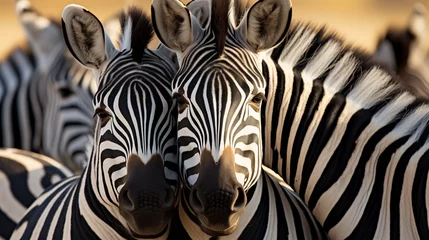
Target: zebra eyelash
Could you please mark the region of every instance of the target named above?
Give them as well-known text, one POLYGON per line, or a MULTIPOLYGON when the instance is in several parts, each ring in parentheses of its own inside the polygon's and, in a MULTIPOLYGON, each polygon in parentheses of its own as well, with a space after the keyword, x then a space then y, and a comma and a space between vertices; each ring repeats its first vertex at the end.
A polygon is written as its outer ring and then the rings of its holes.
POLYGON ((102 108, 96 108, 95 112, 93 116, 94 119, 97 115, 100 119, 105 119, 110 117, 112 116, 109 112, 102 108))

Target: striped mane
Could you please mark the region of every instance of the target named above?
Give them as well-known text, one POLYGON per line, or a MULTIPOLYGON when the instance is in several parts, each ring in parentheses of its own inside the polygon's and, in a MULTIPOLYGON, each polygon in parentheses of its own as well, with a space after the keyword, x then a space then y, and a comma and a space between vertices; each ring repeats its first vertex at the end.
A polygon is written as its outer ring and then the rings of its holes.
MULTIPOLYGON (((347 44, 335 34, 326 30, 326 28, 315 27, 307 23, 295 23, 291 27, 284 41, 273 50, 272 57, 275 62, 281 59, 282 64, 286 64, 293 67, 294 71, 300 71, 303 81, 317 81, 323 84, 326 93, 337 97, 345 105, 348 101, 350 106, 365 109, 380 116, 389 112, 388 109, 396 109, 398 113, 395 118, 378 118, 374 120, 380 124, 387 122, 393 123, 400 121, 406 124, 404 130, 408 129, 410 134, 417 131, 419 124, 429 124, 427 120, 429 106, 425 100, 417 99, 399 85, 396 75, 379 65, 371 59, 370 55, 347 44), (411 103, 406 107, 405 102, 411 103)), ((420 137, 427 138, 427 132, 420 137)))
POLYGON ((122 12, 120 18, 121 30, 122 28, 120 39, 121 43, 120 44, 122 49, 132 49, 132 53, 133 59, 137 62, 141 62, 144 51, 152 39, 154 32, 152 24, 149 16, 144 12, 140 9, 136 7, 130 7, 127 12, 122 12), (127 25, 131 24, 131 26, 127 25), (131 21, 131 23, 128 22, 131 21))
MULTIPOLYGON (((323 68, 322 72, 310 73, 317 79, 324 79, 331 71, 347 53, 351 54, 350 61, 346 64, 353 64, 355 68, 353 73, 346 79, 340 83, 336 80, 324 84, 328 87, 337 81, 336 86, 340 87, 340 93, 346 95, 354 88, 360 79, 372 69, 377 68, 379 73, 382 75, 382 80, 370 87, 375 87, 374 91, 382 90, 386 86, 390 86, 393 90, 385 94, 386 100, 393 98, 403 92, 397 83, 395 76, 391 73, 389 69, 386 69, 373 60, 370 54, 364 50, 355 47, 347 43, 334 32, 328 30, 326 26, 320 27, 315 27, 310 23, 302 22, 298 22, 292 24, 290 29, 287 34, 285 40, 277 47, 273 51, 272 56, 275 61, 281 58, 282 50, 286 49, 285 59, 289 58, 294 68, 299 70, 312 69, 307 66, 312 63, 316 62, 317 58, 326 58, 327 62, 323 68)), ((321 71, 320 69, 314 68, 313 69, 321 71)))

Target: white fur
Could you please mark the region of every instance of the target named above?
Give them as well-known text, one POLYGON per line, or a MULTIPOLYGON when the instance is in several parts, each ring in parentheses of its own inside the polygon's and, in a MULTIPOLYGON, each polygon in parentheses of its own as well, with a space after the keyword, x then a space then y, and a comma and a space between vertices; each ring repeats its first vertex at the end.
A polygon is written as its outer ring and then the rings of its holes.
POLYGON ((375 67, 370 70, 364 75, 362 77, 357 84, 353 89, 346 97, 355 104, 359 108, 369 108, 373 106, 384 99, 395 90, 398 86, 390 82, 391 76, 382 70, 375 67))
POLYGON ((287 65, 290 67, 294 67, 310 45, 313 39, 316 35, 316 32, 303 26, 300 26, 296 33, 288 42, 281 54, 279 61, 283 68, 283 64, 287 65))
POLYGON ((311 60, 306 66, 302 74, 303 80, 314 80, 317 78, 330 68, 332 67, 332 62, 338 55, 341 49, 341 44, 335 41, 330 41, 324 45, 311 60))
POLYGON ((132 20, 130 16, 126 21, 126 23, 123 35, 122 34, 121 45, 121 50, 125 50, 125 49, 129 50, 131 49, 132 31, 132 20))
POLYGON ((352 52, 347 52, 335 65, 333 70, 328 75, 324 82, 324 87, 326 91, 333 95, 341 90, 347 83, 354 71, 357 65, 357 62, 352 52))

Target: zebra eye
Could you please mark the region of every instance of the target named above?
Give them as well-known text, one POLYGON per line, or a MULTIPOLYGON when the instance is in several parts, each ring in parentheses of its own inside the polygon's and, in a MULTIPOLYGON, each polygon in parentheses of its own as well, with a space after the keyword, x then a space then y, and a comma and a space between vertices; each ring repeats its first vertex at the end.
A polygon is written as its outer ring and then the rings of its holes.
POLYGON ((176 99, 178 108, 177 108, 179 113, 183 113, 186 108, 187 108, 189 104, 187 100, 183 95, 175 94, 173 97, 176 99))
POLYGON ((68 87, 62 87, 58 89, 58 91, 61 97, 63 98, 67 98, 74 94, 74 90, 72 88, 68 87))
POLYGON ((104 122, 110 119, 111 115, 109 112, 104 109, 100 108, 98 108, 95 110, 95 114, 98 115, 98 116, 102 122, 104 122))
POLYGON ((266 100, 264 95, 260 93, 256 95, 252 98, 251 102, 252 100, 252 103, 259 104, 263 101, 265 101, 266 100))
POLYGON ((265 101, 265 97, 262 93, 258 93, 260 94, 255 95, 251 100, 250 104, 249 104, 254 110, 258 112, 260 110, 260 106, 262 101, 265 101))

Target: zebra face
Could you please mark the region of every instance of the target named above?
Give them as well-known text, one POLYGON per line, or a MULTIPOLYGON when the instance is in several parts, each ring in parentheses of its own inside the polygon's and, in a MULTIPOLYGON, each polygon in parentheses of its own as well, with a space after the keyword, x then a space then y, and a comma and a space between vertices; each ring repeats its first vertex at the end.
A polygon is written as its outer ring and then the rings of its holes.
POLYGON ((143 235, 155 235, 163 231, 170 218, 175 205, 176 176, 164 171, 164 161, 174 163, 176 159, 176 118, 174 114, 175 110, 167 82, 149 76, 147 72, 137 72, 126 74, 129 69, 138 69, 139 65, 128 56, 123 55, 116 58, 107 69, 104 77, 108 83, 100 87, 94 99, 94 106, 97 119, 96 135, 94 144, 99 147, 96 153, 96 157, 100 165, 99 173, 103 178, 104 185, 113 192, 121 214, 135 233, 143 235), (124 76, 116 75, 122 72, 124 76), (116 79, 109 80, 110 76, 116 79))
POLYGON ((178 52, 180 67, 172 84, 173 96, 178 100, 178 121, 179 165, 182 179, 187 187, 185 191, 189 205, 198 218, 201 228, 207 233, 214 236, 227 235, 236 230, 240 216, 244 210, 247 202, 246 193, 258 180, 261 170, 262 152, 261 115, 260 107, 264 96, 266 83, 262 73, 262 66, 259 54, 276 46, 284 37, 289 26, 291 5, 289 1, 279 0, 270 0, 258 1, 247 12, 236 5, 232 6, 228 0, 212 1, 194 1, 186 7, 179 1, 156 0, 152 2, 152 19, 158 36, 164 44, 178 52), (239 19, 243 19, 239 25, 235 24, 239 19))
POLYGON ((146 49, 152 35, 152 27, 149 20, 140 10, 130 9, 127 15, 122 16, 122 34, 121 51, 116 50, 97 18, 87 10, 79 6, 69 5, 63 11, 64 34, 69 48, 77 60, 89 68, 93 69, 98 80, 98 89, 93 100, 96 123, 94 134, 94 144, 87 170, 94 182, 92 189, 100 200, 134 237, 156 237, 165 233, 173 211, 177 203, 178 185, 176 169, 177 159, 177 113, 170 87, 176 68, 170 60, 175 55, 164 47, 153 51, 146 49))
POLYGON ((92 73, 76 63, 76 61, 68 56, 68 52, 64 51, 59 55, 55 64, 47 75, 44 111, 43 131, 44 133, 43 145, 45 153, 64 162, 66 166, 76 171, 83 169, 87 163, 86 148, 86 144, 91 137, 90 130, 94 128, 94 123, 92 119, 93 113, 91 85, 95 84, 95 80, 92 76, 92 73), (84 83, 83 79, 90 80, 90 83, 84 83))

